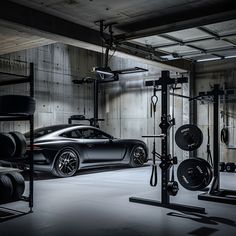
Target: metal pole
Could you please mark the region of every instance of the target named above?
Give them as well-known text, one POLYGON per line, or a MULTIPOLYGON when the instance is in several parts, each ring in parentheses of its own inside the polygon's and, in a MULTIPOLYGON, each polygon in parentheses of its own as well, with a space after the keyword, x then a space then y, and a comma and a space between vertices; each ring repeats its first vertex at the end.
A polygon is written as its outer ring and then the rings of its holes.
POLYGON ((167 186, 170 176, 169 172, 169 168, 167 166, 169 151, 168 153, 169 147, 169 142, 168 144, 169 137, 169 133, 168 112, 169 102, 168 104, 169 94, 168 83, 169 75, 169 71, 162 71, 162 75, 161 77, 163 84, 162 82, 161 100, 162 98, 161 107, 161 132, 164 136, 161 143, 161 147, 162 163, 162 189, 161 202, 164 204, 169 204, 170 200, 170 198, 167 192, 167 186))
POLYGON ((98 81, 96 78, 94 81, 94 124, 92 125, 97 126, 98 118, 98 81))
MULTIPOLYGON (((34 183, 34 172, 33 157, 33 153, 34 135, 34 115, 30 115, 29 121, 30 123, 30 151, 29 160, 30 164, 29 177, 29 204, 30 212, 32 212, 33 204, 34 183)), ((30 63, 30 96, 33 97, 34 97, 34 64, 32 63, 30 63)))
POLYGON ((220 174, 219 171, 219 131, 219 84, 215 84, 217 85, 214 85, 214 95, 213 99, 214 103, 213 120, 214 124, 213 137, 213 158, 214 174, 214 178, 216 178, 215 183, 214 191, 219 191, 220 174))

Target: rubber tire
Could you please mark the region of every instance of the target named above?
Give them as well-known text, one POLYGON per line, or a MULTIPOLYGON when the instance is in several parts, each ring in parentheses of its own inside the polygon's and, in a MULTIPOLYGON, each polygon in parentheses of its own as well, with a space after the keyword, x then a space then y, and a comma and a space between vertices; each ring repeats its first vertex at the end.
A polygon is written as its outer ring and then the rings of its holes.
POLYGON ((137 145, 135 146, 134 146, 130 156, 130 160, 129 165, 131 168, 135 168, 143 166, 143 162, 142 164, 135 163, 133 154, 134 154, 135 149, 137 149, 139 147, 143 148, 145 152, 145 160, 147 158, 147 154, 145 148, 141 145, 137 145))
POLYGON ((10 133, 14 139, 16 144, 16 148, 15 152, 14 157, 22 157, 26 152, 26 148, 27 144, 26 143, 26 139, 24 135, 21 133, 16 131, 14 132, 10 132, 10 133))
POLYGON ((6 203, 11 201, 12 200, 13 188, 12 182, 10 178, 7 176, 3 174, 4 175, 0 175, 0 203, 6 203))
POLYGON ((64 178, 71 177, 75 175, 79 167, 79 165, 80 161, 78 152, 73 148, 67 148, 60 150, 55 159, 53 169, 51 173, 56 177, 64 178), (60 155, 64 152, 66 152, 67 151, 71 151, 75 153, 77 157, 78 160, 77 165, 76 171, 72 174, 68 175, 63 175, 58 171, 59 165, 58 167, 59 163, 58 164, 60 155))
POLYGON ((19 95, 2 95, 4 96, 0 96, 0 114, 3 115, 33 115, 35 111, 35 99, 29 96, 19 95))
POLYGON ((13 188, 12 199, 14 201, 15 201, 19 200, 22 196, 25 190, 25 183, 24 178, 20 173, 16 172, 10 172, 6 174, 10 179, 12 183, 13 188))
POLYGON ((5 133, 0 133, 0 159, 3 159, 13 157, 14 153, 15 155, 16 148, 16 144, 14 139, 11 134, 5 133))

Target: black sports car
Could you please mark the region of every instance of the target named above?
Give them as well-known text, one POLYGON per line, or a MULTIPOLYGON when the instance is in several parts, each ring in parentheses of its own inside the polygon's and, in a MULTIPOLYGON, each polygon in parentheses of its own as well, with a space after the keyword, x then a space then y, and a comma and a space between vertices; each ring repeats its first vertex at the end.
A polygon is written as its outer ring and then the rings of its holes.
MULTIPOLYGON (((74 175, 78 169, 79 169, 89 166, 101 165, 127 164, 132 167, 139 167, 148 161, 148 152, 146 144, 143 141, 131 139, 117 139, 95 127, 80 125, 56 125, 38 129, 34 131, 35 136, 34 145, 34 166, 35 170, 44 171, 48 171, 58 177, 69 177, 74 175)), ((29 139, 29 132, 24 135, 29 139)))

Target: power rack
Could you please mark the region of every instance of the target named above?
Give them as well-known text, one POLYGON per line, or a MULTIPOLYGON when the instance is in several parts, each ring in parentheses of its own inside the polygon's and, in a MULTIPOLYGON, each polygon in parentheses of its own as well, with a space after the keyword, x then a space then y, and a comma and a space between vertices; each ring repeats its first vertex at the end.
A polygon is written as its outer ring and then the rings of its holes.
POLYGON ((146 86, 156 86, 157 91, 161 91, 161 121, 160 126, 162 133, 156 136, 162 139, 161 144, 161 162, 160 166, 161 170, 161 201, 154 200, 141 198, 137 197, 130 197, 130 202, 132 202, 150 205, 181 211, 201 213, 205 213, 205 208, 197 207, 174 203, 170 203, 170 196, 167 191, 167 186, 170 179, 170 169, 173 164, 173 158, 169 152, 169 136, 171 124, 170 117, 168 113, 170 92, 170 86, 178 84, 187 83, 188 79, 187 77, 177 78, 170 78, 170 71, 162 71, 161 76, 158 80, 146 81, 146 86))

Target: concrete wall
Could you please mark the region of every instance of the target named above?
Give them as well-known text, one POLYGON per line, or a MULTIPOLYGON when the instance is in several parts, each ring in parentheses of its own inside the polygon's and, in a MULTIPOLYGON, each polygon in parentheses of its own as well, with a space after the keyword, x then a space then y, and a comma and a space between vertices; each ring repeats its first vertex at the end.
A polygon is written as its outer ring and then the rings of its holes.
MULTIPOLYGON (((31 62, 35 63, 35 95, 37 102, 35 117, 35 128, 55 124, 67 123, 70 116, 76 114, 82 114, 89 118, 93 117, 93 89, 92 84, 74 85, 72 79, 79 79, 90 74, 91 68, 97 66, 101 65, 101 54, 57 43, 42 47, 9 54, 3 57, 31 62)), ((153 92, 151 88, 145 87, 145 80, 150 79, 156 79, 160 76, 161 68, 135 61, 130 59, 113 56, 110 62, 111 69, 123 69, 137 66, 148 69, 149 72, 119 76, 121 81, 99 85, 99 117, 105 119, 105 122, 101 122, 101 128, 118 138, 129 138, 142 139, 141 135, 153 134, 153 120, 150 116, 150 99, 153 92)), ((189 115, 188 101, 176 97, 175 104, 176 128, 184 123, 188 123, 189 115)), ((24 133, 28 128, 28 123, 20 122, 7 123, 0 123, 0 131, 18 130, 24 133)), ((16 85, 7 87, 0 87, 0 94, 25 94, 30 88, 26 85, 16 85)), ((156 121, 156 134, 160 133, 159 122, 160 124, 160 106, 161 104, 160 93, 158 93, 159 99, 157 106, 156 121)), ((182 89, 175 92, 187 95, 189 95, 188 85, 184 84, 182 89)), ((175 152, 181 161, 186 154, 176 147, 175 152)), ((143 139, 148 145, 151 151, 152 139, 143 139)), ((157 150, 160 151, 160 140, 157 140, 157 150)), ((177 76, 173 70, 171 76, 177 76)))
MULTIPOLYGON (((214 84, 220 84, 222 88, 225 82, 227 88, 236 88, 236 59, 227 59, 227 60, 207 62, 203 63, 196 63, 195 95, 202 91, 209 91, 214 84)), ((202 157, 206 157, 207 131, 208 124, 207 119, 207 110, 208 104, 202 105, 198 102, 197 109, 197 122, 199 126, 203 132, 204 136, 204 140, 203 144, 198 151, 198 156, 202 157)), ((227 121, 229 126, 230 138, 229 146, 236 145, 236 131, 235 127, 236 123, 236 109, 235 100, 226 104, 226 108, 229 115, 227 121)), ((224 144, 219 141, 220 145, 220 153, 222 161, 235 161, 236 149, 230 149, 224 144)), ((211 142, 212 140, 212 127, 213 123, 212 118, 213 106, 214 105, 210 104, 210 124, 211 142)), ((220 115, 220 130, 223 126, 223 120, 220 115)), ((220 112, 223 108, 222 102, 220 106, 220 112)), ((211 149, 213 150, 212 142, 211 144, 211 149)))
MULTIPOLYGON (((161 74, 161 69, 159 68, 129 60, 122 58, 114 57, 111 63, 111 67, 114 69, 130 68, 135 66, 144 68, 149 70, 148 72, 135 74, 124 75, 120 76, 120 80, 112 83, 107 83, 101 86, 101 97, 102 99, 101 104, 102 110, 101 114, 105 121, 105 122, 101 124, 102 128, 112 134, 116 137, 125 138, 143 139, 148 145, 151 157, 151 154, 153 139, 143 138, 140 136, 145 135, 150 135, 154 134, 154 123, 153 118, 150 117, 150 107, 151 97, 153 94, 153 87, 145 87, 145 81, 150 79, 154 80, 159 78, 161 74)), ((176 125, 175 130, 184 123, 189 123, 189 105, 188 101, 175 97, 175 109, 176 125)), ((158 98, 156 118, 156 134, 162 133, 159 127, 161 111, 161 101, 160 92, 157 92, 158 98)), ((188 155, 188 153, 184 152, 177 147, 175 149, 175 153, 179 158, 180 161, 188 155)), ((188 84, 184 84, 182 90, 177 90, 176 93, 187 95, 189 95, 189 89, 188 84)), ((157 138, 157 152, 160 152, 161 140, 157 138)), ((172 71, 171 76, 176 76, 176 72, 172 71)), ((170 112, 172 106, 170 102, 170 112)))
MULTIPOLYGON (((86 84, 82 86, 74 85, 72 82, 73 79, 78 79, 88 74, 92 67, 97 66, 100 62, 100 55, 97 53, 62 44, 53 44, 41 47, 22 51, 5 55, 3 57, 22 61, 33 62, 35 67, 35 96, 37 103, 35 117, 35 128, 55 124, 67 123, 70 116, 74 114, 82 114, 92 118, 93 114, 93 88, 91 84, 86 84)), ((0 87, 0 94, 28 94, 29 88, 28 84, 22 84, 20 85, 8 86, 0 87)), ((8 131, 10 128, 15 130, 24 131, 28 129, 28 122, 17 122, 11 123, 7 122, 5 123, 1 123, 1 130, 8 131)))

